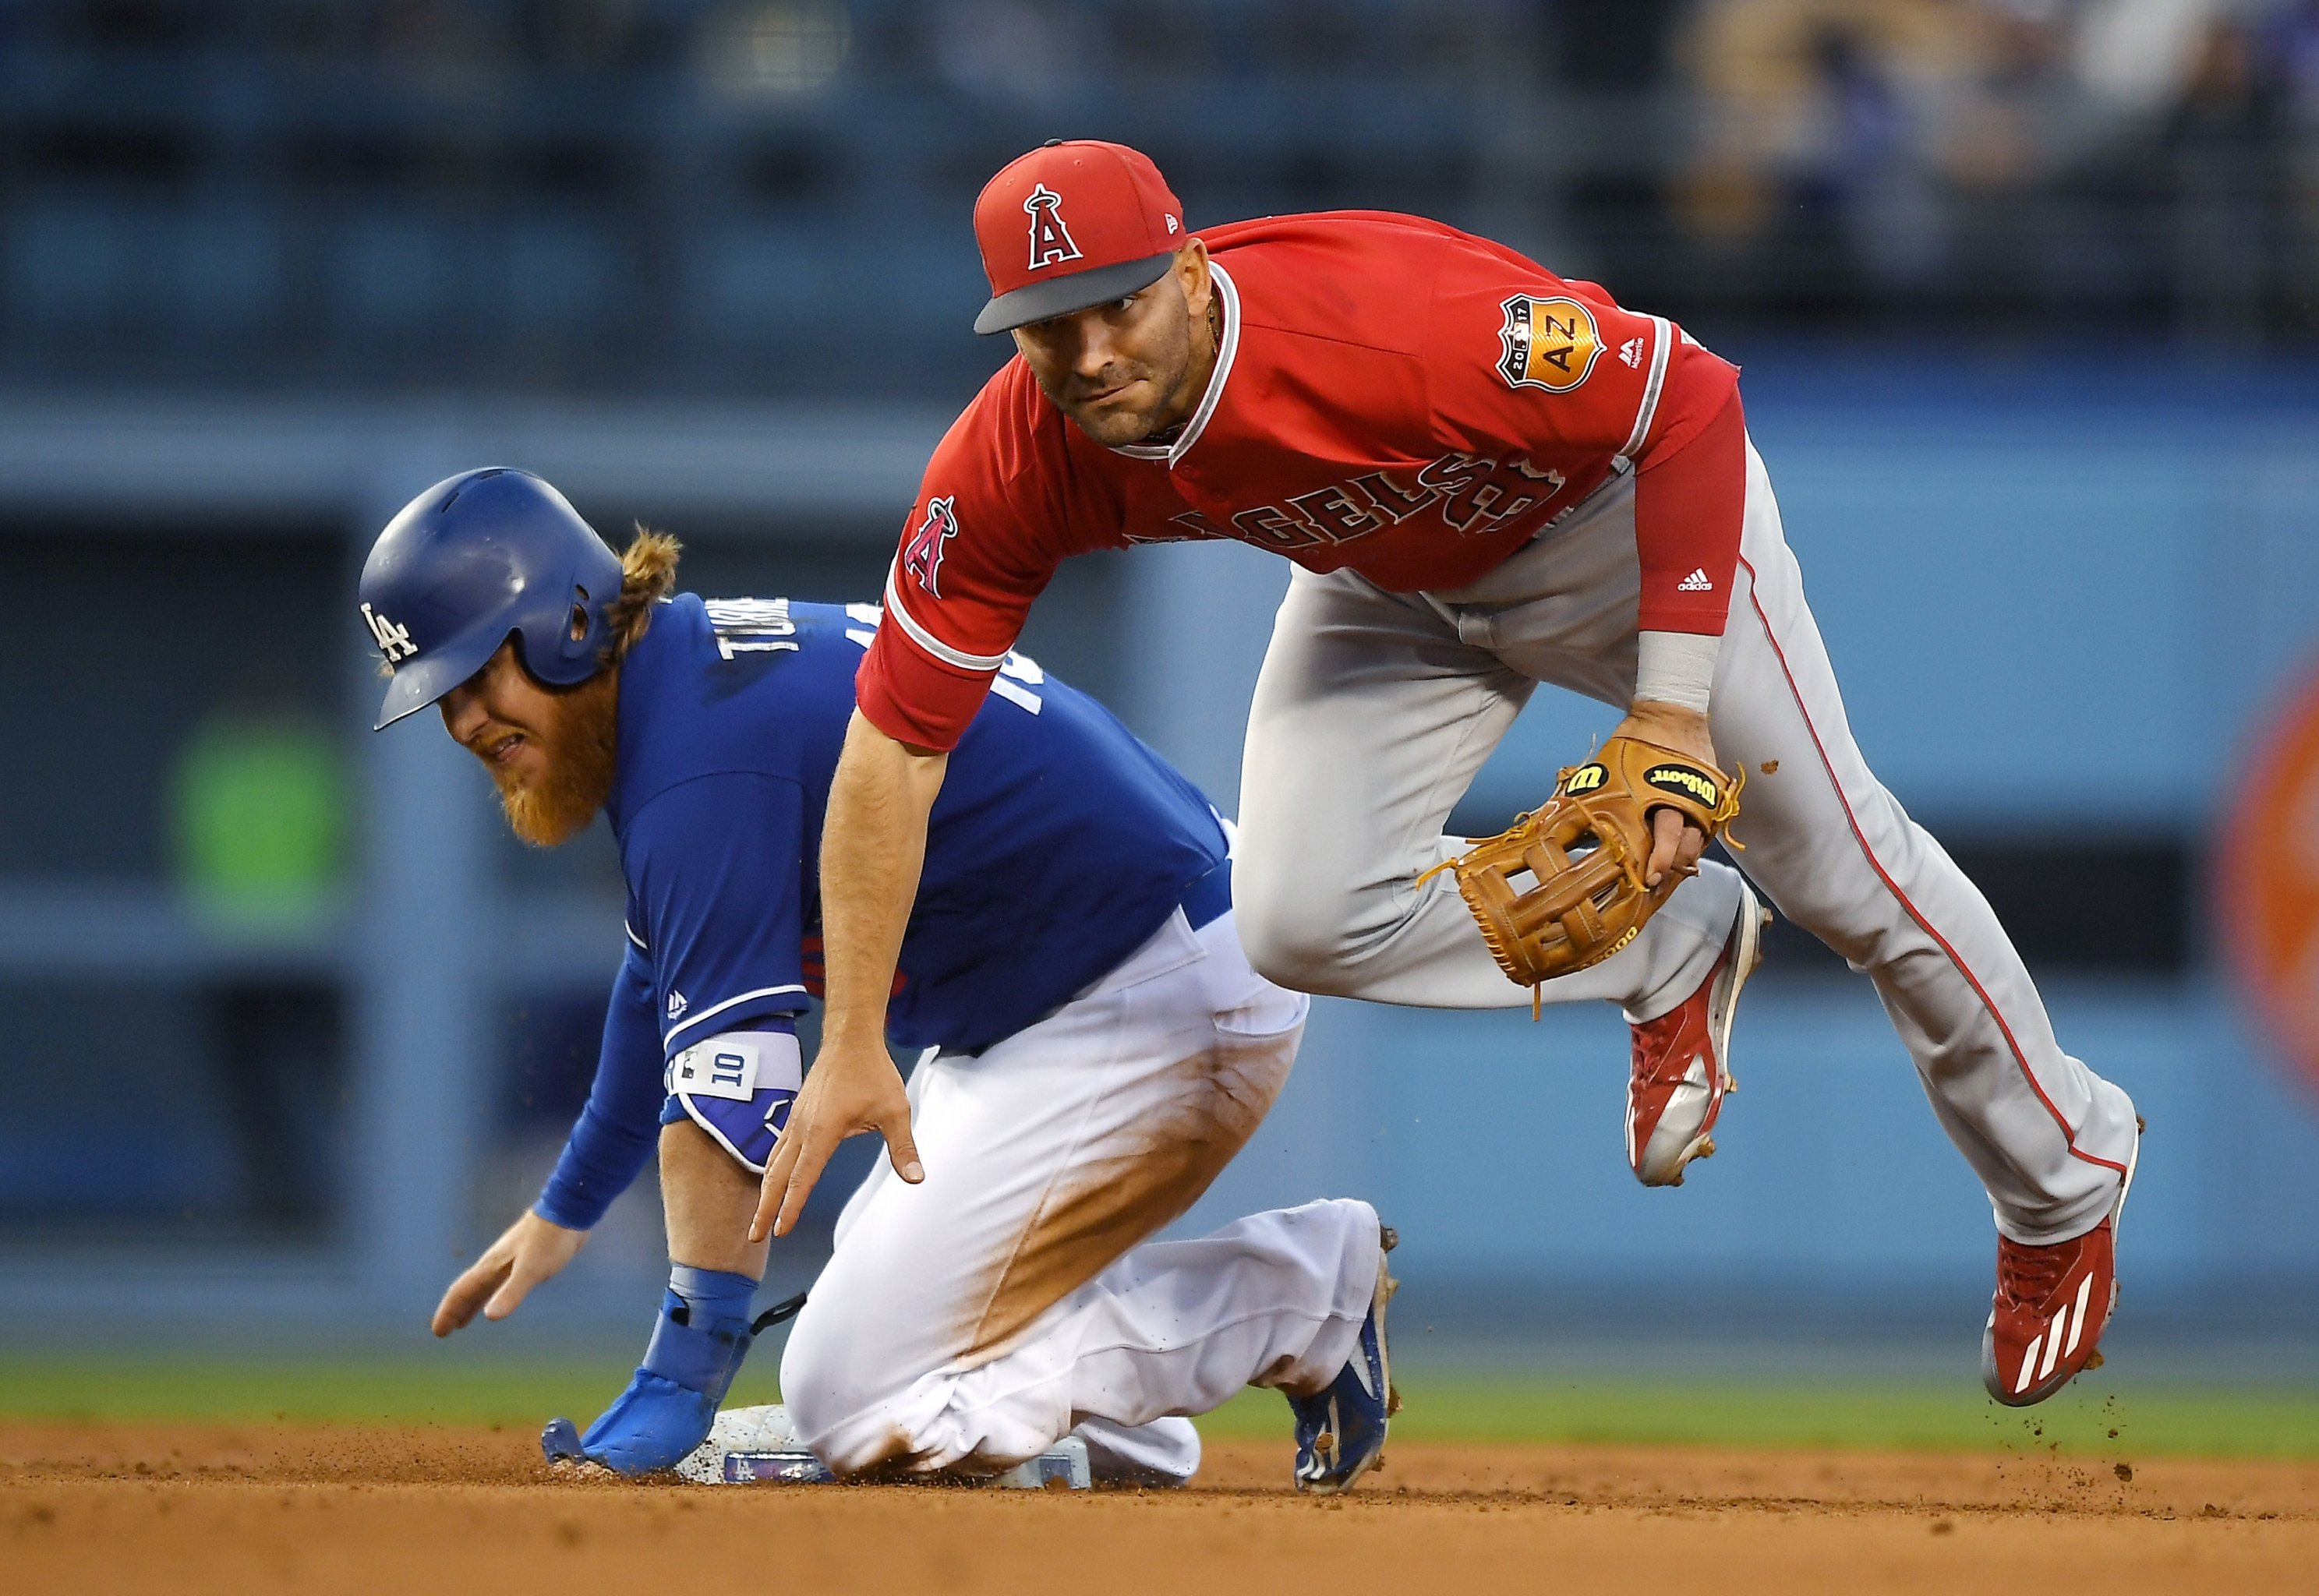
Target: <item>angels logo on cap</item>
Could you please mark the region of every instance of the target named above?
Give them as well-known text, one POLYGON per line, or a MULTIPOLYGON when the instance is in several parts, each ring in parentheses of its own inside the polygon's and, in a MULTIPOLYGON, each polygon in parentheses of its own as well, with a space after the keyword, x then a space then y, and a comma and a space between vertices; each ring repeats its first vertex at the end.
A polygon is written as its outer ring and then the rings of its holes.
POLYGON ((1166 275, 1185 236, 1180 204, 1150 159, 1126 146, 1095 140, 1058 140, 1025 154, 1000 171, 984 189, 974 209, 975 230, 993 296, 974 322, 978 333, 994 333, 1076 312, 1138 293, 1166 275))
POLYGON ((1024 203, 1023 209, 1032 217, 1030 269, 1036 270, 1048 266, 1084 258, 1060 215, 1060 196, 1039 183, 1024 203))

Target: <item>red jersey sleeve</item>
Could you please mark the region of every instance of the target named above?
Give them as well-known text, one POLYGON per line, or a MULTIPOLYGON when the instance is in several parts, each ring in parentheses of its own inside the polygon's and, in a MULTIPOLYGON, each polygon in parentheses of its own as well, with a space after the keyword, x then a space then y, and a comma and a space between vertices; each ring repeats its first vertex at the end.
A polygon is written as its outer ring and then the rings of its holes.
POLYGON ((1637 478, 1635 517, 1641 575, 1638 629, 1721 636, 1728 625, 1729 600, 1743 528, 1746 472, 1746 439, 1741 401, 1735 389, 1709 420, 1677 447, 1661 449, 1644 460, 1637 478))
POLYGON ((1642 579, 1639 627, 1719 635, 1724 628, 1739 541, 1746 483, 1745 434, 1737 401, 1737 371, 1663 318, 1628 311, 1595 284, 1563 281, 1516 255, 1475 239, 1473 248, 1449 252, 1438 283, 1428 360, 1435 412, 1446 425, 1469 434, 1475 453, 1525 452, 1533 464, 1570 476, 1573 493, 1587 492, 1608 469, 1638 471, 1637 540, 1642 579))
POLYGON ((884 618, 856 676, 857 706, 887 735, 911 745, 947 751, 963 734, 1021 631, 1028 609, 1064 557, 1079 550, 1064 500, 1063 444, 1052 428, 1064 425, 1017 361, 996 375, 936 446, 908 517, 883 591, 884 618))

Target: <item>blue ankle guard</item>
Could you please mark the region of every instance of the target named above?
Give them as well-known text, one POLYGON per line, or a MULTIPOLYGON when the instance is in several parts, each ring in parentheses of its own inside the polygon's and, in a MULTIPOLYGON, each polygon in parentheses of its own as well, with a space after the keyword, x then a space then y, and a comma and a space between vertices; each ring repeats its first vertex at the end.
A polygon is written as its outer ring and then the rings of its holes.
POLYGON ((679 1265, 672 1268, 669 1287, 640 1369, 721 1402, 746 1355, 751 1343, 749 1310, 759 1282, 742 1275, 679 1265))
MULTIPOLYGON (((741 1275, 676 1266, 645 1357, 627 1387, 577 1442, 581 1454, 625 1475, 637 1475, 672 1466, 710 1434, 716 1413, 752 1343, 749 1308, 757 1283, 741 1275)), ((572 1443, 569 1421, 559 1420, 542 1439, 551 1459, 568 1453, 572 1443)))

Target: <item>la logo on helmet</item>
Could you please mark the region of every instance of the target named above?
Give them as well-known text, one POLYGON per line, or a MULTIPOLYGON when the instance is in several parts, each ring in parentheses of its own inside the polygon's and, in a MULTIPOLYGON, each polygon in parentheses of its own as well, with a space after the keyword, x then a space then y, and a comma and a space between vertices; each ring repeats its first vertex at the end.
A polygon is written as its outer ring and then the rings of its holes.
POLYGON ((390 670, 401 661, 416 655, 420 652, 411 641, 407 628, 375 612, 366 601, 360 606, 362 615, 390 670))
POLYGON ((1083 257, 1060 214, 1060 195, 1038 183, 1024 203, 1024 209, 1030 216, 1030 269, 1035 269, 1083 257))

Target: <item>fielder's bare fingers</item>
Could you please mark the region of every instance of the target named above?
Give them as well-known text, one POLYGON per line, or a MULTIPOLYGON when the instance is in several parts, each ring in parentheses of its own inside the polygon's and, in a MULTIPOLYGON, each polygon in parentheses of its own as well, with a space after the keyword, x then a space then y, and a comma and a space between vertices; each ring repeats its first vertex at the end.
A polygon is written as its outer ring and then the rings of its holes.
POLYGON ((1675 811, 1661 808, 1651 815, 1653 846, 1645 874, 1646 885, 1657 887, 1668 868, 1694 866, 1703 854, 1706 840, 1704 834, 1675 811))
POLYGON ((762 1180, 759 1202, 749 1224, 748 1240, 753 1245, 775 1234, 774 1225, 809 1132, 807 1096, 813 1083, 809 1076, 766 1168, 762 1180))
POLYGON ((788 1204, 789 1189, 801 1178, 808 1195, 843 1133, 830 1134, 824 1130, 826 1098, 844 1067, 827 1041, 805 1079, 762 1177, 758 1204, 751 1222, 747 1239, 753 1244, 787 1232, 789 1226, 778 1222, 788 1204))
MULTIPOLYGON (((898 1071, 881 1048, 858 1060, 849 1059, 835 1069, 826 1047, 814 1074, 827 1083, 800 1135, 794 1111, 785 1143, 794 1140, 796 1150, 788 1159, 771 1234, 784 1237, 793 1229, 837 1144, 851 1135, 867 1132, 880 1133, 898 1175, 907 1183, 917 1184, 925 1177, 910 1132, 910 1110, 898 1071)), ((783 1164, 780 1154, 768 1167, 767 1184, 751 1240, 760 1240, 775 1168, 783 1164)), ((797 1109, 805 1110, 814 1078, 809 1077, 797 1109)))
POLYGON ((882 1136, 898 1176, 914 1185, 925 1177, 910 1132, 910 1111, 898 1073, 881 1047, 857 1055, 826 1043, 796 1102, 780 1144, 768 1164, 750 1234, 752 1242, 790 1233, 835 1147, 850 1135, 873 1132, 882 1136))

